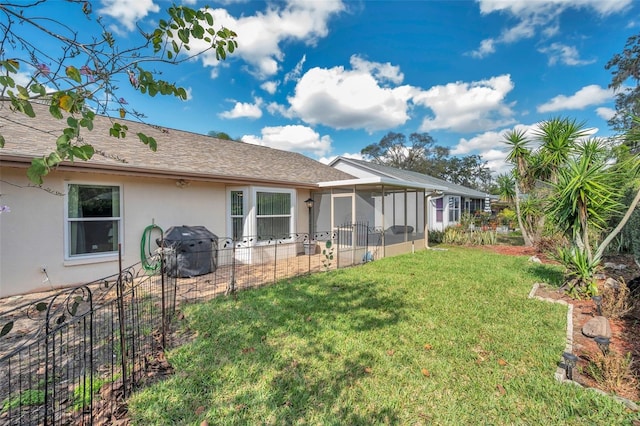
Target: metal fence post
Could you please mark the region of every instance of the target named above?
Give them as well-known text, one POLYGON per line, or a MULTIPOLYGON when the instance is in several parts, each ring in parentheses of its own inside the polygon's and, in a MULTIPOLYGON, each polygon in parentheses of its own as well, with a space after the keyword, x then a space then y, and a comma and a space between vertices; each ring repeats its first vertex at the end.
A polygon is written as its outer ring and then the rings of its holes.
MULTIPOLYGON (((165 276, 165 259, 164 250, 161 249, 160 254, 161 270, 160 268, 161 274, 161 317, 162 337, 161 335, 162 343, 162 349, 164 350, 166 347, 166 299, 165 276)), ((161 247, 165 246, 162 243, 161 247)))
POLYGON ((121 368, 123 387, 123 395, 126 399, 127 393, 127 379, 126 356, 125 320, 125 316, 123 295, 124 285, 122 265, 122 258, 121 247, 120 243, 118 247, 119 267, 119 274, 116 285, 117 299, 117 306, 119 318, 119 323, 121 354, 121 368))

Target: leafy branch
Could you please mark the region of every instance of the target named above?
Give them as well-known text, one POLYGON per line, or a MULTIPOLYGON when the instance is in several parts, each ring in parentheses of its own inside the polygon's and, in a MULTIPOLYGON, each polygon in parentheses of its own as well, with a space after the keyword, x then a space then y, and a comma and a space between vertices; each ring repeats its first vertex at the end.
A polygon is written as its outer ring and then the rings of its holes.
MULTIPOLYGON (((81 139, 81 133, 93 130, 93 120, 97 114, 114 115, 122 119, 128 116, 142 122, 143 115, 130 108, 126 100, 118 95, 118 77, 122 75, 137 92, 153 97, 160 95, 186 100, 187 94, 184 88, 158 77, 159 73, 146 70, 146 64, 153 63, 176 65, 190 60, 208 51, 214 50, 218 60, 224 60, 237 49, 236 33, 225 27, 215 28, 213 16, 207 8, 195 10, 189 7, 173 5, 166 10, 166 15, 149 34, 138 27, 141 42, 132 48, 121 49, 114 35, 103 22, 101 17, 94 19, 91 2, 78 0, 68 0, 80 7, 85 17, 97 26, 96 34, 81 40, 82 35, 68 23, 36 15, 44 1, 36 1, 26 4, 0 3, 0 28, 4 34, 0 39, 0 110, 6 108, 33 118, 37 117, 31 102, 45 102, 49 107, 49 114, 62 122, 60 134, 56 138, 56 149, 45 155, 33 159, 27 174, 32 183, 42 184, 45 176, 63 161, 88 160, 96 153, 95 148, 81 139), (55 50, 42 48, 41 36, 61 47, 62 56, 56 57, 49 53, 55 50), (28 77, 26 84, 21 82, 25 73, 28 77)), ((110 137, 127 138, 128 127, 112 118, 112 126, 109 130, 110 137)), ((136 133, 137 138, 154 152, 157 148, 157 141, 144 133, 136 133)), ((0 133, 0 149, 7 143, 0 133)))

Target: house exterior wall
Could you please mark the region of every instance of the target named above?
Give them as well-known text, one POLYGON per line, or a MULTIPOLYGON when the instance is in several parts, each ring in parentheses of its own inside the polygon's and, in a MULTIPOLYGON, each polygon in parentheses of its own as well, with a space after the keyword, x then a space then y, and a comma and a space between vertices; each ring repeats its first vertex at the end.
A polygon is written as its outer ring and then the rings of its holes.
MULTIPOLYGON (((0 297, 84 283, 118 273, 118 255, 91 256, 65 259, 65 220, 67 183, 72 183, 121 186, 121 235, 123 266, 129 266, 140 261, 140 243, 145 228, 153 223, 165 230, 172 226, 189 225, 202 225, 221 238, 227 236, 227 192, 225 184, 219 183, 191 181, 179 186, 176 179, 130 177, 108 174, 68 172, 53 172, 46 177, 43 189, 31 187, 24 168, 3 167, 0 171, 0 205, 8 205, 11 210, 0 215, 0 297), (41 270, 46 267, 46 274, 41 270)), ((294 231, 307 232, 308 216, 304 201, 309 195, 309 190, 297 190, 294 202, 294 231)), ((297 248, 290 251, 292 256, 296 254, 297 248)))

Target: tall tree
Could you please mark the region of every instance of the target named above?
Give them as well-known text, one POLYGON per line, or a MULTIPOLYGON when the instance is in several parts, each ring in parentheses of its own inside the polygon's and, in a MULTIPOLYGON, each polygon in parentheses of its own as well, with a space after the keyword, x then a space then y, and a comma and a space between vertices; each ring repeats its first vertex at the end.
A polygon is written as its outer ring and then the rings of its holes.
POLYGON ((513 173, 500 173, 496 178, 496 190, 497 194, 500 198, 500 200, 511 205, 511 204, 515 204, 516 191, 515 190, 515 181, 513 173))
POLYGON ((231 140, 229 141, 236 140, 227 134, 227 133, 219 131, 209 131, 207 134, 208 136, 213 137, 218 139, 227 140, 231 140))
MULTIPOLYGON (((135 111, 119 93, 119 86, 123 80, 140 93, 153 97, 159 94, 186 99, 186 90, 171 82, 161 79, 156 71, 149 71, 146 65, 177 65, 210 50, 214 50, 218 59, 223 60, 237 48, 236 34, 227 28, 215 27, 213 16, 206 8, 197 10, 184 6, 172 6, 167 9, 165 19, 161 19, 149 33, 138 26, 140 40, 136 44, 124 46, 118 43, 116 36, 93 11, 91 1, 67 0, 77 6, 87 25, 94 25, 94 31, 82 32, 75 28, 73 18, 66 21, 57 21, 46 16, 46 11, 41 9, 46 1, 0 2, 0 110, 4 110, 0 116, 6 118, 9 109, 34 118, 33 125, 38 126, 31 102, 46 102, 49 106, 49 113, 58 119, 67 118, 61 125, 60 133, 55 141, 55 150, 34 159, 27 173, 32 182, 41 183, 46 174, 64 160, 88 160, 95 154, 93 147, 81 137, 81 132, 92 131, 95 114, 100 113, 122 118, 128 116, 142 121, 145 115, 135 111), (27 83, 21 83, 25 74, 27 83)), ((128 128, 114 119, 110 135, 117 138, 126 137, 128 128)), ((157 142, 151 137, 138 133, 139 140, 155 151, 157 142)), ((0 126, 0 148, 5 145, 0 126)))
MULTIPOLYGON (((614 55, 605 66, 605 69, 612 71, 612 80, 608 87, 616 91, 616 97, 615 101, 616 111, 615 115, 609 120, 609 124, 616 130, 620 132, 627 133, 632 129, 638 129, 640 125, 637 121, 634 121, 634 117, 640 117, 640 34, 629 37, 626 42, 623 51, 614 55)), ((635 144, 635 149, 639 146, 635 144)))
POLYGON ((540 142, 540 146, 537 153, 538 161, 534 172, 537 179, 555 184, 557 181, 559 170, 569 159, 576 149, 578 140, 587 136, 588 132, 585 128, 586 122, 578 122, 574 119, 555 117, 539 123, 537 128, 533 132, 534 138, 540 142))
POLYGON ((481 156, 473 155, 458 157, 450 156, 450 150, 446 147, 436 145, 434 139, 426 133, 412 133, 407 140, 406 135, 400 133, 390 132, 377 143, 368 145, 361 150, 361 154, 375 163, 389 166, 401 169, 414 171, 443 179, 450 182, 466 186, 487 192, 492 184, 492 176, 486 162, 482 161, 481 156))
POLYGON ((410 140, 411 144, 408 144, 406 135, 400 133, 390 132, 377 143, 368 145, 360 151, 364 157, 369 157, 376 163, 407 170, 418 170, 424 168, 424 162, 429 155, 435 142, 431 136, 425 133, 421 134, 414 133, 410 135, 410 140))
POLYGON ((531 153, 529 146, 530 142, 524 130, 513 129, 503 133, 503 142, 508 145, 509 149, 506 160, 514 165, 514 182, 515 204, 519 227, 522 233, 525 245, 529 247, 534 245, 528 228, 524 226, 524 222, 520 204, 521 200, 520 194, 523 192, 529 192, 535 182, 529 169, 531 153))

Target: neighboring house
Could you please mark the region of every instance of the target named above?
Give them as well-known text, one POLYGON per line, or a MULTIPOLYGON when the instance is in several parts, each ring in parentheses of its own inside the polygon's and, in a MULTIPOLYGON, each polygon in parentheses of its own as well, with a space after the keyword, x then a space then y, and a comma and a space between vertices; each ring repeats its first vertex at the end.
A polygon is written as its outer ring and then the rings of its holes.
POLYGON ((399 169, 370 162, 342 157, 338 157, 328 165, 362 179, 376 176, 424 185, 428 187, 437 188, 433 192, 426 194, 428 199, 427 222, 429 230, 443 230, 447 227, 459 223, 461 214, 466 211, 472 214, 477 212, 490 211, 490 195, 461 185, 455 184, 417 172, 399 169))
POLYGON ((0 215, 0 297, 55 287, 79 284, 117 273, 119 269, 118 251, 121 247, 123 267, 140 261, 141 238, 148 225, 155 224, 166 230, 170 227, 184 225, 203 226, 216 235, 247 247, 239 262, 254 263, 268 257, 274 235, 281 237, 278 256, 296 256, 304 252, 298 235, 312 232, 316 240, 335 239, 354 249, 344 251, 353 263, 375 247, 376 258, 425 247, 426 217, 424 213, 425 194, 446 189, 439 185, 385 176, 370 176, 362 178, 295 153, 124 120, 116 120, 128 126, 128 137, 120 140, 107 135, 113 120, 103 116, 96 116, 93 131, 83 131, 83 138, 94 146, 96 153, 90 161, 64 162, 47 176, 42 187, 33 186, 25 176, 32 157, 45 155, 52 151, 66 121, 53 118, 45 105, 34 105, 36 120, 11 111, 7 101, 0 101, 0 134, 5 138, 5 147, 0 149, 0 205, 8 205, 12 211, 0 215), (159 145, 154 153, 136 137, 139 131, 154 137, 159 145), (369 235, 364 239, 356 234, 356 223, 365 225, 369 235), (316 202, 310 210, 305 202, 310 197, 316 202))

